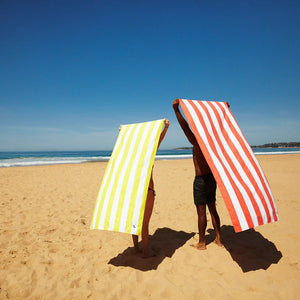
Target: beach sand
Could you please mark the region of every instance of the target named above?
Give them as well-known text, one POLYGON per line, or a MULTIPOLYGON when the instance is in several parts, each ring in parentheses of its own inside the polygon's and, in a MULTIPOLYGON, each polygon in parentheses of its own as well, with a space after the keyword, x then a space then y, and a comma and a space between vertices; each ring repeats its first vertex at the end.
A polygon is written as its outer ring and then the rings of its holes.
POLYGON ((90 224, 99 189, 107 163, 94 163, 63 165, 4 168, 0 169, 0 299, 223 299, 299 299, 300 289, 300 264, 299 222, 300 206, 298 185, 300 181, 300 155, 270 155, 257 157, 269 181, 279 214, 279 221, 239 233, 234 232, 229 215, 219 191, 217 191, 217 207, 221 220, 224 249, 212 243, 213 237, 212 225, 209 218, 207 230, 207 250, 201 251, 189 246, 197 241, 197 218, 192 195, 192 185, 194 173, 192 160, 155 161, 154 181, 157 194, 152 217, 150 221, 150 245, 158 255, 154 258, 144 259, 132 253, 132 242, 129 234, 88 229, 90 224))

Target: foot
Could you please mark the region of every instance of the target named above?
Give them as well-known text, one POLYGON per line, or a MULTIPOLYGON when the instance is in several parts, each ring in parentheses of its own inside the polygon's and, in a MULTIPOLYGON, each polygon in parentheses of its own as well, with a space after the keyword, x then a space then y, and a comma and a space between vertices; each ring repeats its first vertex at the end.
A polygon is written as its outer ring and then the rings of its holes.
POLYGON ((192 244, 191 246, 197 249, 198 250, 206 250, 206 246, 205 242, 201 242, 201 243, 192 244))
POLYGON ((223 249, 224 245, 222 243, 220 238, 216 238, 214 241, 214 243, 220 247, 222 247, 223 249))

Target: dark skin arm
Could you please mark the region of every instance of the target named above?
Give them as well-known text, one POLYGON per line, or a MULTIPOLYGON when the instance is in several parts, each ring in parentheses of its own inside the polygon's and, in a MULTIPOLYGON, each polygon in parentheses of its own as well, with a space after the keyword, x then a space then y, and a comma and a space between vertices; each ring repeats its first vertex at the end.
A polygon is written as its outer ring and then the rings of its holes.
POLYGON ((194 135, 185 119, 183 117, 179 109, 179 99, 175 99, 173 102, 173 108, 175 112, 177 119, 181 127, 189 141, 193 146, 197 145, 197 141, 194 135))
POLYGON ((160 145, 165 136, 169 126, 169 120, 165 119, 164 122, 165 127, 164 128, 162 132, 161 133, 160 138, 158 143, 158 147, 157 147, 158 149, 160 145))
POLYGON ((173 108, 175 112, 178 121, 181 127, 189 141, 193 146, 193 160, 195 168, 195 174, 198 175, 202 175, 206 174, 210 172, 210 170, 207 164, 200 148, 198 144, 195 136, 191 130, 187 122, 184 118, 179 110, 179 101, 180 100, 176 99, 173 102, 173 108))

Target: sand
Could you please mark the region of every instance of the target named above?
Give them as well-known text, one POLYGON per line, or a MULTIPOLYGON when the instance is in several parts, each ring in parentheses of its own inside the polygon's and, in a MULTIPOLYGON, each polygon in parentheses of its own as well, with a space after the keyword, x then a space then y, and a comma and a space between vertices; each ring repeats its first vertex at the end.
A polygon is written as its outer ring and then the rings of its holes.
POLYGON ((300 206, 298 186, 300 179, 300 155, 257 156, 269 181, 279 213, 279 221, 239 233, 234 232, 229 215, 219 191, 217 191, 217 207, 221 220, 224 249, 212 243, 214 236, 210 219, 207 228, 207 250, 201 251, 189 246, 197 241, 197 219, 192 194, 192 183, 194 175, 192 160, 156 161, 154 169, 154 181, 157 194, 153 213, 150 223, 150 246, 157 253, 156 257, 144 259, 132 253, 131 235, 127 234, 89 229, 90 224, 100 185, 107 163, 95 163, 64 165, 6 168, 0 169, 0 299, 223 299, 298 299, 300 292, 300 265, 299 220, 300 206))

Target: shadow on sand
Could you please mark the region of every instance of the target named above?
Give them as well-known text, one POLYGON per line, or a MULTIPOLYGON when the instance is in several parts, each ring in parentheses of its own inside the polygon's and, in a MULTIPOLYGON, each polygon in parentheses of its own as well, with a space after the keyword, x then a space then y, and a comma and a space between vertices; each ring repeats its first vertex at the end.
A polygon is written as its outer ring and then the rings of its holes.
MULTIPOLYGON (((277 264, 282 256, 282 252, 278 251, 275 245, 253 229, 250 229, 236 234, 232 226, 225 225, 221 227, 222 241, 227 251, 231 254, 232 258, 241 268, 243 272, 253 271, 255 270, 264 269, 265 270, 269 268, 271 264, 277 264)), ((208 243, 214 240, 214 232, 211 228, 208 231, 209 235, 205 237, 208 243)))
MULTIPOLYGON (((233 226, 223 225, 221 228, 222 241, 226 250, 229 252, 233 260, 239 265, 243 272, 255 271, 261 269, 267 270, 271 264, 277 264, 282 257, 282 253, 278 251, 275 245, 264 237, 258 232, 252 229, 238 233, 235 233, 233 226)), ((166 257, 172 257, 176 250, 181 247, 196 234, 194 233, 188 233, 181 231, 176 231, 169 228, 160 228, 151 236, 149 236, 149 244, 156 254, 156 256, 145 259, 141 257, 142 256, 133 252, 133 248, 129 247, 117 256, 111 259, 108 263, 117 266, 127 266, 144 271, 155 270, 166 257)), ((215 238, 214 230, 210 229, 207 230, 206 241, 207 245, 213 242, 215 238)))
POLYGON ((160 228, 155 231, 154 235, 149 236, 149 244, 156 254, 156 256, 145 259, 141 257, 141 255, 133 253, 132 247, 128 248, 122 253, 115 257, 111 259, 108 263, 116 266, 127 266, 144 271, 155 270, 163 260, 167 257, 172 257, 176 250, 181 247, 191 238, 196 234, 194 233, 188 233, 181 231, 176 231, 169 228, 160 228))

